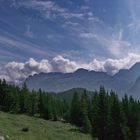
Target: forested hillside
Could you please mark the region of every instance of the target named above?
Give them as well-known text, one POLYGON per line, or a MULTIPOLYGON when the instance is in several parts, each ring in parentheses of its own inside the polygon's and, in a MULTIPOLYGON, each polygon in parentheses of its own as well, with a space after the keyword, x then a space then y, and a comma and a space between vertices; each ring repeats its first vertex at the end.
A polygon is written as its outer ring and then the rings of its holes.
POLYGON ((79 127, 79 131, 83 133, 87 133, 91 134, 93 138, 97 138, 100 140, 138 140, 140 137, 140 101, 136 100, 131 96, 129 97, 126 95, 121 99, 118 98, 117 94, 112 91, 109 93, 101 86, 99 91, 94 91, 90 97, 88 95, 86 90, 82 91, 84 92, 80 94, 80 90, 75 91, 71 102, 66 101, 58 98, 54 93, 49 93, 41 91, 42 90, 36 91, 29 91, 24 83, 22 89, 16 86, 8 85, 4 79, 0 83, 0 110, 6 112, 16 114, 25 114, 31 116, 42 118, 46 120, 59 121, 68 122, 75 125, 79 127))

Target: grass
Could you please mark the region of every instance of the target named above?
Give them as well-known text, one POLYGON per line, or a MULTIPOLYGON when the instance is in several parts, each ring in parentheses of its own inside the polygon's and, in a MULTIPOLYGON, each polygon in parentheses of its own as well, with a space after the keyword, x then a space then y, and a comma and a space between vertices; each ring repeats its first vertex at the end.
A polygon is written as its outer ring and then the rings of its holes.
POLYGON ((6 139, 11 140, 91 140, 93 139, 89 136, 91 135, 86 135, 82 133, 79 132, 76 127, 71 125, 67 123, 48 121, 41 119, 24 115, 16 115, 0 112, 0 136, 5 136, 9 137, 6 139), (25 129, 28 131, 23 131, 25 129))

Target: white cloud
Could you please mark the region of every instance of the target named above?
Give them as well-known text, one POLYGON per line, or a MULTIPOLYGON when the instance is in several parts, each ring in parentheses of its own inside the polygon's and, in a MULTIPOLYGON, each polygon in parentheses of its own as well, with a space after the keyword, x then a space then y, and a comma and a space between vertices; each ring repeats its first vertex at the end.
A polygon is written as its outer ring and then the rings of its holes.
POLYGON ((132 51, 130 49, 132 44, 127 41, 123 39, 123 30, 121 30, 118 32, 108 36, 107 34, 105 35, 95 32, 97 33, 90 31, 92 32, 83 32, 79 34, 80 38, 81 38, 91 41, 95 42, 95 40, 104 48, 101 48, 113 56, 119 58, 131 52, 128 51, 132 51))
POLYGON ((81 33, 80 36, 82 38, 88 39, 97 38, 97 35, 95 33, 87 32, 85 33, 81 33))
POLYGON ((32 58, 31 58, 27 61, 24 63, 14 62, 10 62, 1 70, 0 77, 1 79, 5 78, 7 81, 11 81, 17 83, 19 83, 25 80, 29 75, 33 75, 42 72, 46 73, 53 72, 59 72, 68 73, 73 72, 78 69, 81 68, 87 69, 89 70, 100 71, 105 72, 111 75, 115 74, 116 73, 121 69, 128 69, 133 66, 136 62, 140 62, 140 55, 131 53, 132 54, 130 54, 124 58, 120 59, 113 59, 99 60, 95 59, 92 61, 88 63, 82 63, 74 61, 72 61, 63 57, 64 56, 59 55, 53 58, 52 61, 48 61, 47 59, 44 59, 38 62, 32 58))
POLYGON ((18 49, 26 51, 25 50, 27 50, 29 52, 36 54, 42 55, 46 55, 46 52, 45 52, 39 48, 39 46, 30 42, 22 40, 16 37, 9 37, 0 35, 0 43, 1 43, 9 47, 9 48, 13 48, 13 46, 18 49))
POLYGON ((19 83, 26 79, 29 75, 32 75, 38 73, 43 72, 47 73, 52 71, 52 68, 48 61, 49 60, 42 60, 39 62, 36 61, 32 58, 30 58, 27 62, 23 63, 14 62, 13 60, 13 62, 9 62, 5 67, 6 68, 3 68, 4 73, 2 73, 0 77, 2 78, 6 78, 6 80, 16 82, 14 83, 19 83))
POLYGON ((80 23, 76 22, 67 21, 64 23, 70 26, 76 26, 76 28, 79 24, 80 23))
POLYGON ((62 17, 67 20, 74 18, 79 19, 85 20, 86 19, 93 19, 93 13, 90 11, 89 6, 83 6, 79 7, 79 10, 76 10, 78 9, 72 11, 72 10, 69 9, 71 8, 66 8, 61 6, 56 2, 49 0, 46 1, 42 0, 28 0, 26 1, 17 1, 16 5, 15 2, 14 2, 12 6, 20 7, 22 6, 27 8, 31 8, 36 10, 42 14, 46 19, 50 19, 52 20, 54 18, 59 17, 57 18, 62 17))
POLYGON ((119 59, 107 59, 103 61, 101 61, 94 59, 89 65, 89 69, 92 70, 107 72, 108 74, 112 75, 116 73, 121 69, 128 69, 133 66, 136 62, 140 62, 140 55, 131 53, 129 54, 125 58, 119 59))
POLYGON ((70 61, 70 60, 65 58, 60 55, 56 56, 58 57, 53 58, 52 64, 53 66, 54 71, 58 71, 66 73, 64 72, 72 72, 78 68, 77 63, 74 61, 70 61))
POLYGON ((31 8, 36 10, 40 12, 45 18, 49 19, 54 17, 55 18, 57 14, 61 15, 61 13, 65 13, 66 10, 58 5, 54 2, 49 0, 47 1, 30 0, 29 0, 27 1, 22 2, 24 1, 18 1, 16 6, 21 7, 19 6, 23 6, 27 8, 31 8))

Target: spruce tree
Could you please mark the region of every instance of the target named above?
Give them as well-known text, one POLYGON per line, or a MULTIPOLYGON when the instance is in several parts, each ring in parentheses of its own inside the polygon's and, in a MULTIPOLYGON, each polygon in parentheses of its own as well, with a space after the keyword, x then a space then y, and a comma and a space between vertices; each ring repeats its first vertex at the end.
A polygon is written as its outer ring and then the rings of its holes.
POLYGON ((131 135, 131 139, 133 140, 137 140, 138 139, 137 136, 137 130, 139 126, 139 117, 137 107, 137 105, 136 100, 135 102, 132 96, 130 96, 129 100, 130 104, 129 108, 130 106, 130 110, 128 120, 128 126, 130 129, 131 135))
POLYGON ((110 118, 109 123, 109 128, 108 130, 109 138, 115 140, 124 140, 124 138, 122 128, 122 116, 121 112, 120 103, 118 98, 117 95, 114 94, 116 93, 112 94, 110 98, 111 98, 110 101, 111 102, 110 109, 109 120, 110 118))
POLYGON ((98 140, 106 140, 107 138, 107 133, 108 123, 107 125, 108 121, 108 100, 106 92, 104 88, 105 87, 100 87, 99 95, 98 96, 96 106, 96 112, 93 114, 95 114, 94 119, 92 123, 93 128, 92 131, 92 135, 95 136, 96 136, 100 139, 98 140), (95 134, 96 132, 96 135, 95 134))
POLYGON ((89 102, 88 95, 86 93, 86 89, 82 95, 81 94, 80 108, 79 108, 81 113, 81 117, 80 115, 82 121, 83 131, 86 133, 90 133, 91 131, 91 123, 89 119, 88 112, 89 106, 89 102))
POLYGON ((38 110, 40 117, 43 117, 43 112, 44 108, 43 101, 43 94, 41 90, 42 89, 39 89, 39 93, 37 94, 39 94, 38 101, 38 110))
POLYGON ((79 126, 83 125, 82 124, 81 115, 80 106, 80 102, 79 95, 75 92, 73 96, 73 97, 71 105, 70 118, 71 122, 79 126))

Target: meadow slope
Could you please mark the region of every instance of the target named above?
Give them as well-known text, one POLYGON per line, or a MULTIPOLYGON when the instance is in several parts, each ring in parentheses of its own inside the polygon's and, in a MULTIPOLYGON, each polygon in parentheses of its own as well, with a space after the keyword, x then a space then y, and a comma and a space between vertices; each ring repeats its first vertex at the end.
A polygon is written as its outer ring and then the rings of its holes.
POLYGON ((48 121, 41 119, 24 115, 16 115, 0 112, 0 135, 3 136, 8 136, 8 140, 91 140, 92 138, 88 135, 87 135, 80 133, 76 127, 71 125, 67 123, 48 121), (22 131, 23 128, 27 128, 29 129, 28 132, 26 132, 22 131))

